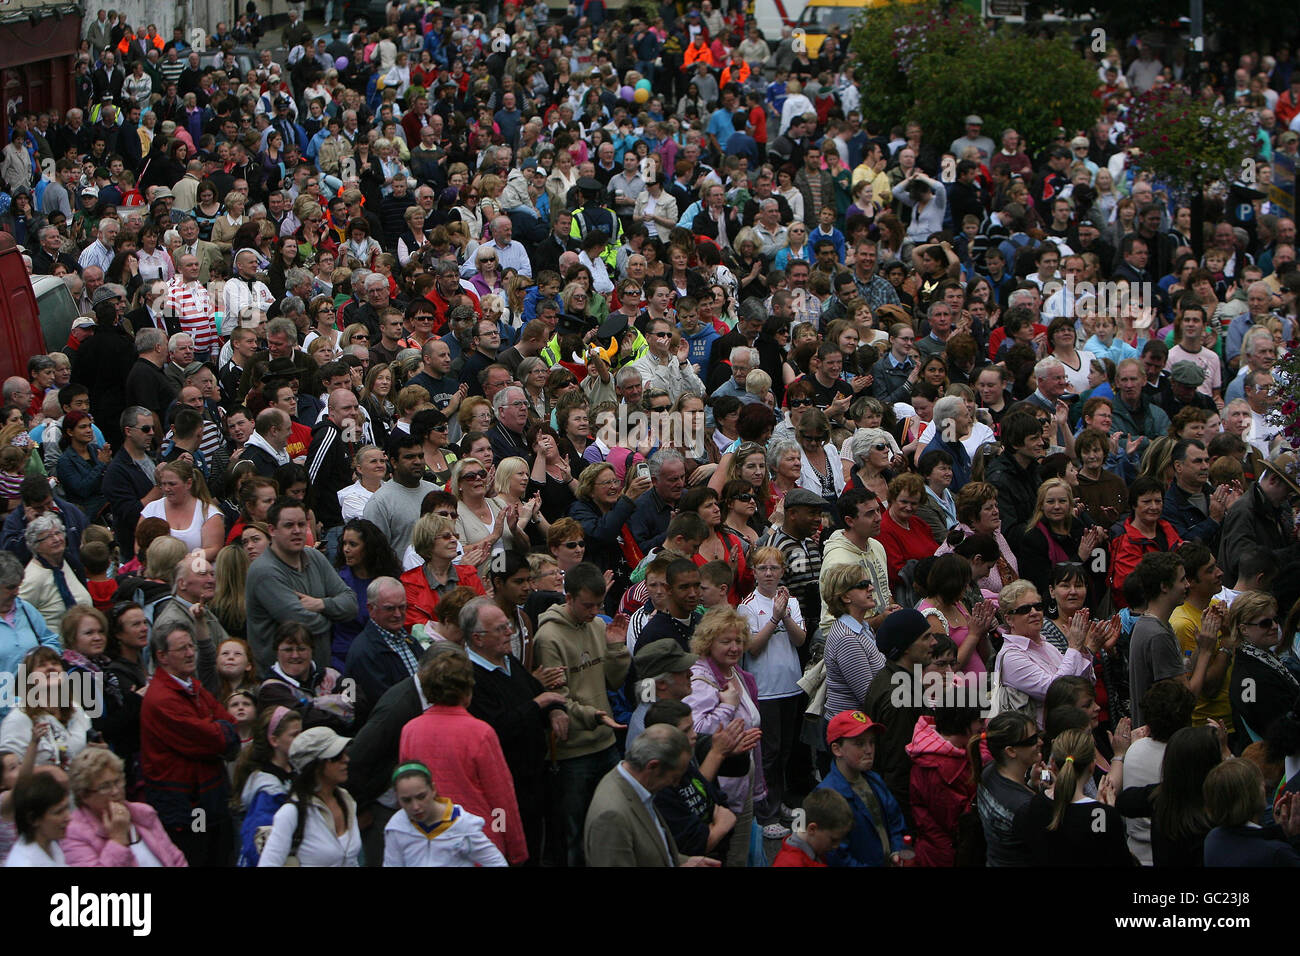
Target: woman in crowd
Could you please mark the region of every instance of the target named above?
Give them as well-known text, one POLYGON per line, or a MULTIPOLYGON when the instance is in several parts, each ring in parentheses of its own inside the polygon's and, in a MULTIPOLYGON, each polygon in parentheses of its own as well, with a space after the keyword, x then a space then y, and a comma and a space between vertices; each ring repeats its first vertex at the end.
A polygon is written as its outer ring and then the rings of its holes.
POLYGON ((208 561, 215 561, 221 546, 224 518, 208 490, 202 474, 189 461, 178 459, 157 466, 155 474, 162 497, 145 506, 140 517, 159 517, 167 521, 172 535, 183 543, 187 550, 202 549, 208 561))
POLYGON ((895 477, 895 473, 890 467, 893 457, 893 445, 887 432, 879 428, 859 428, 852 437, 851 444, 853 461, 844 465, 848 468, 847 485, 851 488, 870 491, 883 501, 888 499, 888 483, 895 477))
POLYGON ((939 555, 952 550, 956 543, 975 535, 989 535, 997 542, 999 557, 984 577, 975 579, 981 590, 999 593, 1003 587, 1018 578, 1018 561, 1002 533, 997 489, 991 484, 980 481, 972 481, 963 486, 956 498, 958 524, 950 531, 948 539, 934 552, 939 555))
MULTIPOLYGON (((232 544, 221 548, 215 565, 216 579, 216 589, 209 606, 229 635, 240 637, 245 634, 246 626, 245 586, 248 569, 251 563, 248 553, 241 544, 232 544)), ((264 532, 253 525, 245 528, 245 535, 250 538, 257 536, 261 537, 263 549, 269 541, 269 531, 264 532)))
POLYGON ((689 489, 683 494, 678 506, 679 513, 695 512, 704 520, 709 535, 692 558, 696 564, 701 566, 710 561, 723 561, 733 568, 735 576, 729 596, 730 603, 734 606, 738 604, 741 597, 753 589, 753 573, 747 563, 741 538, 724 530, 718 492, 706 486, 698 486, 689 489))
MULTIPOLYGON (((691 650, 699 657, 691 669, 691 693, 683 701, 692 711, 697 733, 713 733, 740 720, 742 730, 761 732, 758 687, 754 677, 740 667, 750 633, 748 620, 728 605, 709 609, 696 626, 691 641, 691 650)), ((719 776, 719 782, 727 798, 727 805, 737 817, 736 832, 746 835, 750 830, 756 806, 767 796, 760 747, 750 752, 744 776, 719 776)), ((739 839, 729 843, 726 866, 746 866, 749 849, 748 841, 739 839)))
POLYGON ((94 701, 82 700, 83 707, 88 703, 97 703, 99 713, 91 718, 92 727, 115 752, 131 756, 139 752, 139 720, 142 699, 128 688, 121 675, 112 669, 112 659, 107 655, 109 621, 102 612, 92 607, 77 605, 67 611, 60 623, 60 640, 63 647, 62 659, 75 687, 84 694, 94 681, 94 701))
POLYGON ((25 568, 18 594, 21 599, 44 618, 50 630, 56 629, 64 613, 75 605, 93 605, 92 598, 67 560, 67 539, 63 522, 55 513, 47 512, 29 521, 24 532, 24 539, 28 549, 33 556, 25 568))
POLYGON ((1052 745, 1051 768, 1055 776, 1052 799, 1042 795, 1034 796, 1015 819, 1014 830, 1017 837, 1029 846, 1029 859, 1032 866, 1131 866, 1136 864, 1126 846, 1123 820, 1114 807, 1085 795, 1084 789, 1090 783, 1097 755, 1091 733, 1083 729, 1070 729, 1057 736, 1052 745))
POLYGON ((477 270, 470 280, 475 292, 482 298, 494 293, 502 293, 504 289, 504 281, 495 245, 487 244, 478 247, 474 259, 477 270))
POLYGON ((916 606, 923 611, 932 608, 939 613, 947 629, 947 634, 957 646, 956 671, 977 674, 987 671, 986 662, 994 657, 990 637, 996 625, 996 605, 990 601, 982 601, 974 606, 967 605, 965 596, 972 582, 973 569, 969 560, 957 554, 946 554, 935 558, 926 580, 927 597, 916 606))
POLYGON ((968 749, 972 773, 979 781, 975 801, 984 833, 987 866, 1029 866, 1029 845, 1017 833, 1012 821, 1030 801, 1041 786, 1041 735, 1032 717, 1012 710, 992 718, 982 734, 971 739, 968 749), (981 753, 982 746, 987 747, 991 759, 984 764, 981 753))
POLYGON ((1144 554, 1154 551, 1175 551, 1183 541, 1170 522, 1163 518, 1165 488, 1170 484, 1167 480, 1144 476, 1138 478, 1130 485, 1128 497, 1131 515, 1124 520, 1122 533, 1110 543, 1109 582, 1112 597, 1117 607, 1126 607, 1123 591, 1123 582, 1137 566, 1144 554))
POLYGON ((417 761, 400 764, 392 778, 394 794, 402 810, 390 817, 384 832, 384 867, 460 866, 509 866, 506 858, 485 834, 485 820, 468 812, 452 801, 440 796, 429 769, 417 761))
POLYGON ((5 867, 67 867, 61 844, 65 837, 71 818, 70 791, 62 777, 46 772, 29 772, 19 777, 13 789, 12 800, 13 814, 18 840, 5 861, 5 867))
POLYGON ((351 723, 354 701, 343 691, 338 672, 332 668, 319 668, 313 660, 313 635, 303 624, 286 622, 279 626, 274 641, 276 663, 272 665, 258 691, 257 697, 260 709, 278 706, 290 707, 302 715, 305 727, 324 725, 345 728, 351 723))
MULTIPOLYGON (((1203 865, 1205 840, 1212 827, 1207 814, 1204 787, 1208 774, 1224 760, 1233 759, 1225 738, 1216 726, 1182 727, 1169 738, 1162 761, 1160 782, 1138 787, 1127 787, 1118 794, 1115 804, 1117 810, 1127 818, 1148 818, 1150 822, 1150 860, 1155 866, 1198 867, 1203 865)), ((1117 753, 1113 761, 1120 761, 1125 754, 1117 753)))
MULTIPOLYGON (((1033 513, 1025 528, 1019 556, 1025 570, 1025 578, 1035 584, 1040 594, 1048 592, 1051 583, 1052 569, 1062 563, 1077 561, 1087 568, 1096 564, 1094 551, 1106 542, 1105 530, 1097 526, 1086 528, 1074 512, 1074 497, 1069 483, 1065 479, 1053 478, 1040 483, 1033 513)), ((1095 591, 1099 598, 1103 583, 1103 575, 1097 575, 1095 591)))
POLYGON ((68 773, 76 806, 61 844, 68 866, 77 867, 186 867, 188 862, 169 837, 154 808, 148 804, 127 800, 127 782, 122 759, 112 752, 101 748, 88 748, 71 761, 68 773))
POLYGON ((376 442, 386 445, 396 419, 396 407, 393 400, 396 396, 397 392, 394 386, 394 375, 392 369, 384 364, 374 364, 366 374, 360 397, 360 403, 370 420, 376 442))
POLYGON ((925 492, 925 483, 916 473, 904 473, 893 479, 888 487, 888 506, 882 518, 879 539, 886 551, 891 587, 898 581, 902 567, 910 561, 931 557, 936 552, 937 545, 927 525, 916 513, 925 492))
MULTIPOLYGON (((555 430, 549 425, 539 423, 529 427, 524 439, 534 450, 534 460, 529 480, 540 490, 541 512, 548 521, 553 522, 569 513, 574 502, 578 485, 577 475, 588 465, 580 456, 576 458, 566 453, 555 430), (581 466, 576 474, 572 466, 575 462, 581 466)), ((562 405, 561 412, 581 411, 585 420, 586 406, 572 406, 567 408, 562 405)), ((522 536, 516 535, 515 541, 522 541, 522 536)), ((507 513, 506 518, 508 525, 512 523, 507 513)))
POLYGON ((22 673, 27 674, 27 685, 23 690, 23 698, 8 713, 0 724, 0 751, 25 755, 29 745, 35 742, 35 763, 52 765, 66 770, 71 760, 87 746, 91 723, 81 704, 71 700, 65 670, 65 666, 58 652, 52 648, 41 646, 27 653, 22 660, 22 673))
POLYGON ((398 758, 401 762, 418 761, 424 764, 439 783, 439 793, 469 812, 490 821, 495 811, 505 826, 488 828, 488 836, 511 864, 523 863, 529 854, 511 777, 496 733, 489 724, 470 715, 467 709, 474 691, 474 665, 461 653, 441 654, 419 670, 420 686, 431 707, 402 727, 398 758))
MULTIPOLYGON (((205 179, 196 187, 195 204, 191 212, 199 226, 199 239, 205 242, 211 241, 215 223, 224 212, 216 185, 210 180, 205 179)), ((276 295, 283 296, 283 287, 276 295)))
POLYGON ((210 240, 223 252, 229 253, 232 249, 232 243, 237 231, 247 221, 244 214, 246 202, 244 193, 234 190, 226 194, 224 202, 224 212, 213 221, 210 240))
POLYGON ((435 611, 440 599, 458 587, 464 586, 479 594, 485 594, 485 588, 473 563, 453 564, 459 550, 460 537, 457 531, 457 521, 441 515, 432 513, 421 516, 412 530, 411 545, 422 563, 400 575, 400 579, 405 587, 408 605, 405 626, 410 629, 418 625, 428 626, 435 617, 435 611))
POLYGON ((548 418, 547 399, 545 389, 549 370, 544 360, 537 356, 525 357, 520 363, 516 375, 517 380, 521 383, 532 412, 542 419, 548 418))
POLYGON ((295 775, 286 802, 275 814, 271 830, 257 864, 260 868, 287 866, 292 856, 300 866, 350 867, 359 865, 361 838, 355 802, 343 786, 347 781, 349 759, 346 750, 350 741, 324 726, 303 730, 293 740, 288 754, 295 775))
POLYGON ((1205 806, 1210 822, 1215 826, 1205 838, 1204 863, 1206 867, 1300 867, 1300 855, 1292 843, 1300 830, 1300 802, 1294 794, 1284 797, 1276 816, 1281 829, 1260 827, 1257 823, 1266 804, 1265 783, 1262 772, 1253 761, 1241 757, 1225 760, 1208 773, 1204 786, 1205 806))
POLYGON ((233 776, 233 790, 244 812, 241 828, 239 866, 255 866, 260 855, 255 837, 259 828, 272 826, 275 814, 288 798, 293 775, 289 754, 293 741, 302 730, 302 718, 297 712, 282 706, 263 709, 256 723, 252 744, 242 751, 233 776))
MULTIPOLYGON (((119 601, 111 607, 109 617, 109 639, 106 652, 111 661, 109 666, 125 691, 140 696, 147 685, 153 670, 153 665, 148 652, 150 621, 139 604, 133 601, 119 601)), ((134 771, 128 766, 128 776, 134 771)))
MULTIPOLYGON (((788 440, 774 440, 767 447, 767 463, 771 478, 770 483, 766 476, 758 483, 750 482, 756 493, 767 492, 766 500, 760 496, 761 514, 771 515, 779 503, 793 488, 801 486, 805 454, 800 442, 788 440)), ((819 480, 817 486, 820 490, 821 484, 819 480)), ((809 444, 816 445, 815 439, 809 444)), ((813 493, 821 494, 819 489, 813 493)))
POLYGON ((577 499, 572 510, 572 517, 580 524, 585 537, 586 559, 599 567, 614 571, 615 584, 607 598, 607 607, 613 607, 619 592, 626 588, 631 570, 638 565, 643 555, 626 524, 639 499, 652 486, 649 477, 637 477, 634 471, 628 473, 626 480, 621 480, 611 463, 596 463, 585 468, 579 481, 577 499))
POLYGON ((411 420, 411 434, 424 443, 424 458, 426 470, 426 478, 438 486, 445 486, 450 478, 452 468, 457 459, 457 454, 448 439, 449 422, 446 416, 438 409, 426 408, 416 413, 411 420))
POLYGON ((528 460, 511 456, 498 464, 493 482, 494 497, 493 502, 506 512, 513 505, 519 512, 519 527, 528 533, 530 541, 537 543, 545 538, 550 523, 541 513, 541 496, 535 484, 530 480, 528 460), (525 496, 532 494, 526 501, 525 496))
MULTIPOLYGON (((727 480, 721 491, 720 500, 723 511, 723 530, 741 540, 742 547, 747 554, 757 544, 759 533, 753 526, 756 520, 760 522, 758 502, 759 496, 749 482, 742 479, 727 480)), ((765 481, 767 471, 763 471, 765 481)))
POLYGON ((925 482, 925 496, 916 515, 926 524, 936 542, 945 540, 948 532, 957 522, 955 501, 949 489, 953 480, 953 456, 943 449, 934 449, 921 455, 917 465, 918 471, 925 482))
POLYGON ((484 545, 478 550, 474 562, 480 581, 484 578, 493 552, 507 550, 520 550, 526 547, 527 535, 518 527, 519 509, 502 509, 488 496, 489 478, 487 467, 478 458, 466 457, 457 461, 452 470, 450 489, 459 501, 455 532, 467 553, 474 545, 484 545))
POLYGON ((369 619, 367 608, 367 590, 371 582, 378 577, 400 577, 402 570, 399 561, 381 530, 371 521, 359 518, 347 520, 340 538, 337 566, 340 577, 356 593, 358 610, 355 619, 334 622, 331 646, 331 665, 342 673, 345 666, 348 650, 369 619))
POLYGON ((387 458, 382 449, 374 445, 366 444, 357 449, 352 461, 353 471, 357 481, 337 492, 343 519, 347 521, 360 518, 364 511, 365 505, 384 482, 388 468, 387 458))
POLYGON ((1277 649, 1280 642, 1277 600, 1266 591, 1250 591, 1239 596, 1232 604, 1226 620, 1222 645, 1235 648, 1229 682, 1234 725, 1252 741, 1263 739, 1276 721, 1290 710, 1300 694, 1300 682, 1278 656, 1277 649))
POLYGON ((1017 709, 1027 709, 1032 706, 1040 725, 1043 718, 1043 704, 1048 688, 1057 677, 1072 675, 1093 679, 1092 659, 1106 640, 1106 630, 1095 622, 1089 623, 1087 611, 1081 611, 1071 620, 1067 633, 1067 650, 1062 653, 1045 640, 1042 633, 1045 607, 1035 586, 1027 580, 1016 580, 1003 587, 999 595, 999 610, 1008 630, 995 665, 1004 686, 1022 695, 1017 709))
POLYGON ((824 576, 821 586, 822 599, 827 609, 836 619, 826 636, 824 658, 826 666, 826 699, 823 714, 823 722, 841 711, 862 709, 869 687, 876 674, 885 666, 886 660, 876 644, 872 630, 866 623, 866 618, 877 604, 871 582, 860 565, 835 565, 824 576))
POLYGON ((64 415, 63 430, 59 440, 61 451, 56 468, 60 487, 66 500, 75 505, 93 522, 99 519, 106 503, 103 493, 102 484, 105 470, 113 455, 112 448, 94 443, 94 418, 87 412, 75 410, 64 415))
POLYGON ((332 360, 341 354, 340 333, 337 323, 337 313, 333 301, 327 296, 320 295, 312 299, 308 306, 308 313, 311 330, 303 340, 302 347, 306 349, 319 339, 325 342, 324 347, 332 360))
POLYGON ((909 793, 917 834, 916 861, 919 866, 954 867, 958 857, 959 822, 975 797, 976 779, 970 772, 968 749, 972 739, 979 740, 983 724, 978 707, 960 706, 941 706, 935 708, 933 715, 920 715, 905 751, 911 762, 909 793))

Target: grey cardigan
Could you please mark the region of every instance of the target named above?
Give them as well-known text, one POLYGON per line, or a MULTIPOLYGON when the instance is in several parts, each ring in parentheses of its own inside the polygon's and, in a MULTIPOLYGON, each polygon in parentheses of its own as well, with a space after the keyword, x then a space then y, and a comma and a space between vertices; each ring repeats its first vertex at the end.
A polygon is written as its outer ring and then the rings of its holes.
POLYGON ((329 665, 333 622, 355 619, 358 609, 356 594, 342 579, 322 553, 312 547, 302 551, 302 571, 295 570, 285 564, 269 546, 249 568, 246 589, 247 637, 260 672, 265 673, 276 661, 275 636, 280 624, 293 621, 304 624, 314 636, 313 659, 321 669, 329 665), (321 598, 325 604, 323 614, 307 611, 298 600, 297 592, 321 598))

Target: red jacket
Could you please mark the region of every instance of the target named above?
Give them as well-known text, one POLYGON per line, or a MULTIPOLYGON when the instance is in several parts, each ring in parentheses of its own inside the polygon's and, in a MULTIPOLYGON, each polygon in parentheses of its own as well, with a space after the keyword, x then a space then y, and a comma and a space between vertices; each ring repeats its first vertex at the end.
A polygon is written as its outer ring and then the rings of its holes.
POLYGON ((1133 526, 1131 518, 1125 518, 1123 534, 1112 541, 1110 547, 1110 586, 1112 598, 1117 608, 1126 608, 1127 604, 1123 596, 1123 585, 1126 578, 1131 574, 1145 554, 1157 551, 1173 551, 1181 545, 1182 540, 1171 524, 1162 518, 1158 521, 1156 538, 1147 538, 1133 526))
MULTIPOLYGON (((424 572, 424 566, 421 565, 402 574, 400 578, 405 588, 408 606, 405 622, 405 626, 408 630, 416 624, 426 624, 433 619, 439 596, 429 585, 424 572)), ((459 584, 471 588, 479 595, 485 595, 486 591, 474 565, 454 565, 459 584)))
POLYGON ((909 791, 917 835, 916 846, 916 863, 920 866, 950 867, 955 866, 958 820, 969 807, 975 792, 975 787, 966 753, 937 733, 932 716, 921 716, 915 726, 912 740, 905 749, 912 762, 909 791))
POLYGON ((772 862, 771 867, 787 867, 810 868, 828 867, 827 863, 810 858, 805 851, 798 847, 790 844, 787 839, 782 845, 772 862))
MULTIPOLYGON (((234 719, 194 677, 188 691, 163 668, 159 668, 150 683, 143 700, 140 721, 141 757, 143 775, 150 800, 168 825, 176 823, 153 796, 157 793, 169 795, 192 807, 224 793, 226 777, 225 759, 228 752, 240 745, 234 719)), ((176 800, 167 800, 168 808, 174 808, 176 800)))
POLYGON ((526 841, 515 793, 513 779, 506 763, 497 734, 489 724, 474 717, 463 707, 433 704, 422 715, 405 724, 400 735, 399 762, 420 761, 428 767, 437 785, 439 796, 457 803, 486 822, 484 831, 512 864, 523 863, 528 857, 526 841))

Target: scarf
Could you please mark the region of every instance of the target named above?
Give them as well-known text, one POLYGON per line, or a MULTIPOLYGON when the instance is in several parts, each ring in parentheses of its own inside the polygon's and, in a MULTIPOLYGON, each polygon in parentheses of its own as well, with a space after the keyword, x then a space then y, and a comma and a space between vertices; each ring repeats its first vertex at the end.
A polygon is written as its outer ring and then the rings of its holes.
POLYGON ((102 674, 104 679, 105 687, 115 703, 120 706, 123 702, 123 692, 117 675, 109 669, 112 662, 110 658, 103 654, 92 657, 88 657, 75 650, 68 649, 62 652, 62 659, 72 669, 79 669, 92 673, 102 674))
POLYGON ((1069 557, 1057 541, 1047 526, 1045 521, 1040 521, 1036 527, 1043 535, 1047 543, 1048 556, 1052 566, 1069 561, 1069 557))
POLYGON ((72 607, 76 602, 67 583, 62 566, 56 567, 52 566, 42 557, 38 555, 37 560, 41 566, 51 570, 55 584, 66 609, 72 607))

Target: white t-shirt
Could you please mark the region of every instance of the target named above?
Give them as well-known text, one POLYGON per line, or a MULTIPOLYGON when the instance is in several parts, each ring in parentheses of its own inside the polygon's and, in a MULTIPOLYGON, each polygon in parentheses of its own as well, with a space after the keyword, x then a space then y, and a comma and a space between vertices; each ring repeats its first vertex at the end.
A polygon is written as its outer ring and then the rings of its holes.
MULTIPOLYGON (((196 498, 193 517, 189 528, 179 528, 171 527, 170 535, 183 543, 188 550, 194 550, 202 547, 202 528, 205 521, 220 513, 218 509, 206 505, 196 498)), ((145 506, 141 513, 141 518, 160 518, 166 521, 165 499, 158 499, 145 506)))
MULTIPOLYGON (((797 683, 802 674, 797 652, 790 640, 785 623, 780 623, 759 655, 745 654, 742 666, 755 677, 760 700, 789 697, 802 693, 797 683)), ((770 624, 773 611, 773 599, 764 596, 756 590, 741 602, 737 609, 749 622, 751 633, 756 632, 770 624)), ((801 628, 805 626, 797 599, 792 596, 789 600, 789 609, 792 617, 801 628)))
POLYGON ((20 839, 14 846, 4 864, 5 868, 32 867, 67 867, 59 842, 55 841, 50 844, 50 851, 48 855, 43 851, 37 843, 20 839))
POLYGON ((363 486, 359 481, 336 492, 340 504, 342 517, 345 522, 355 518, 361 518, 366 504, 374 494, 363 486))

